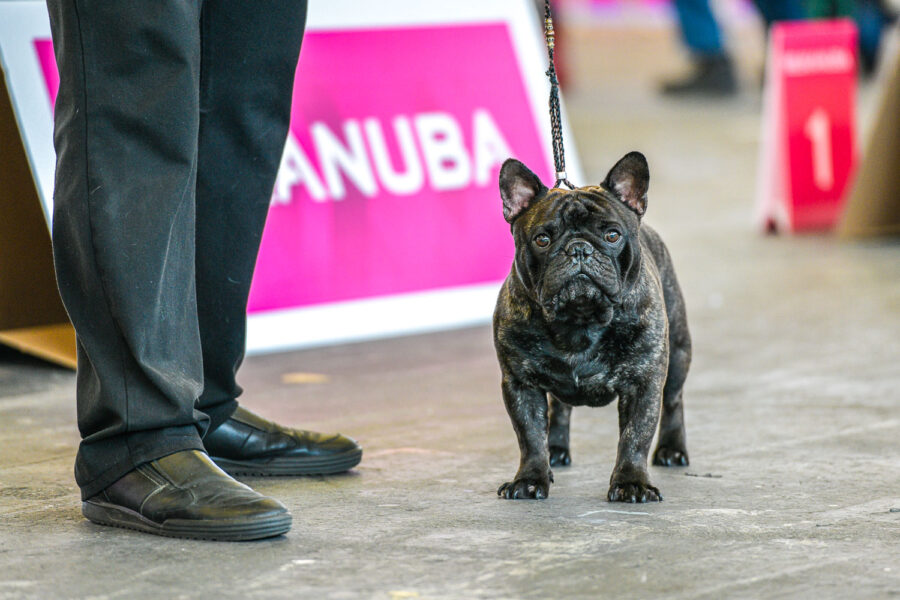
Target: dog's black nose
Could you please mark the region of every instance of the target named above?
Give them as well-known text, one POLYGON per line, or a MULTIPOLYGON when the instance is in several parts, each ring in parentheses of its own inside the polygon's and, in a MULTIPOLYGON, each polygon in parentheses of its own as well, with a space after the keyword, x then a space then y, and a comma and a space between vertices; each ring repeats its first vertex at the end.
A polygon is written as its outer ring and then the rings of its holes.
POLYGON ((580 239, 576 239, 569 242, 566 246, 565 250, 567 255, 574 257, 583 258, 590 255, 595 251, 592 245, 585 241, 580 239))

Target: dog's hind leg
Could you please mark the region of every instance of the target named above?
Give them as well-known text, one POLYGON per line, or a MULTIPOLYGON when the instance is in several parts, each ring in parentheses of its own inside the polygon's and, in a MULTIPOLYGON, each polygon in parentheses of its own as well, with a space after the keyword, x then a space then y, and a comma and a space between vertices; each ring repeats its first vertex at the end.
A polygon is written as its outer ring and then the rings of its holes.
POLYGON ((653 456, 653 464, 661 466, 685 466, 689 464, 686 442, 683 409, 683 388, 691 361, 691 343, 683 300, 675 282, 674 294, 667 290, 666 297, 670 323, 669 358, 667 378, 664 386, 658 444, 653 456), (677 296, 670 302, 670 294, 677 296))
POLYGON ((560 466, 569 466, 571 462, 570 441, 569 435, 572 406, 562 402, 549 393, 549 450, 551 467, 560 466))
POLYGON ((669 372, 663 394, 663 402, 658 444, 653 457, 653 464, 661 466, 685 466, 689 464, 689 460, 687 451, 683 412, 682 390, 687 371, 689 360, 684 352, 680 351, 678 356, 675 352, 670 359, 669 372))
POLYGON ((653 456, 653 464, 663 466, 684 466, 689 464, 686 444, 683 409, 682 392, 691 361, 691 342, 684 299, 675 272, 670 254, 657 233, 648 227, 642 225, 641 232, 642 238, 652 252, 659 271, 664 297, 669 329, 669 356, 667 377, 664 385, 658 444, 653 456))

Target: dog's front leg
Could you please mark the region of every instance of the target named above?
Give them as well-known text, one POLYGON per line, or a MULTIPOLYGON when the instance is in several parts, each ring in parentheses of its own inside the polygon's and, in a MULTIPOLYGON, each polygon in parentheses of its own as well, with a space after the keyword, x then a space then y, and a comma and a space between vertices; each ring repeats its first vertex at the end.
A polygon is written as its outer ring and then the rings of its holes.
POLYGON ((648 456, 659 418, 661 399, 661 385, 639 386, 625 394, 620 394, 618 405, 620 435, 616 463, 611 477, 608 497, 609 501, 634 502, 662 501, 662 496, 658 489, 651 484, 648 471, 648 456))
POLYGON ((504 402, 516 433, 520 449, 520 465, 514 480, 503 484, 498 490, 498 496, 509 499, 522 499, 526 498, 543 499, 549 496, 549 486, 553 479, 549 464, 547 402, 546 391, 521 386, 504 378, 502 389, 504 402))
POLYGON ((551 467, 560 466, 569 466, 571 462, 571 457, 569 436, 570 426, 570 417, 572 410, 572 406, 564 403, 550 393, 549 404, 549 443, 550 463, 551 467))

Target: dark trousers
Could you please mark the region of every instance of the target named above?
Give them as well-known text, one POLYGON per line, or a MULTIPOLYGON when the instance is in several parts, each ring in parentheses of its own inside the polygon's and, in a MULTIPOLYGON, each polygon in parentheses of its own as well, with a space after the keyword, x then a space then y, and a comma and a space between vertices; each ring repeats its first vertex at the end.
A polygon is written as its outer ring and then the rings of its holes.
POLYGON ((306 0, 47 0, 61 84, 55 109, 56 185, 54 196, 53 245, 59 289, 78 336, 77 405, 82 439, 74 471, 84 499, 94 495, 142 463, 185 449, 203 449, 202 434, 231 416, 241 390, 234 378, 244 354, 247 299, 261 236, 289 122, 293 81, 306 18, 306 0))

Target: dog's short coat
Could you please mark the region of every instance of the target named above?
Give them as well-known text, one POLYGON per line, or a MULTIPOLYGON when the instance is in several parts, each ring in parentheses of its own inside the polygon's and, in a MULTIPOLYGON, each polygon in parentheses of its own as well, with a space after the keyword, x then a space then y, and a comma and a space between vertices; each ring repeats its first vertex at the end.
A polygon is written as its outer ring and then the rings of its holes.
POLYGON ((634 151, 620 160, 610 171, 602 185, 568 190, 546 188, 535 174, 514 158, 505 162, 499 175, 504 218, 510 223, 515 242, 515 258, 509 275, 501 288, 494 316, 494 341, 501 368, 503 398, 519 442, 521 461, 514 479, 499 487, 498 494, 505 498, 546 498, 553 478, 550 466, 570 464, 569 421, 573 405, 602 406, 618 400, 619 426, 618 453, 607 496, 610 501, 642 502, 663 500, 659 490, 650 483, 647 464, 651 443, 663 410, 654 465, 688 465, 681 394, 691 359, 691 345, 684 303, 668 251, 656 231, 641 222, 647 206, 649 171, 645 156, 634 151))

